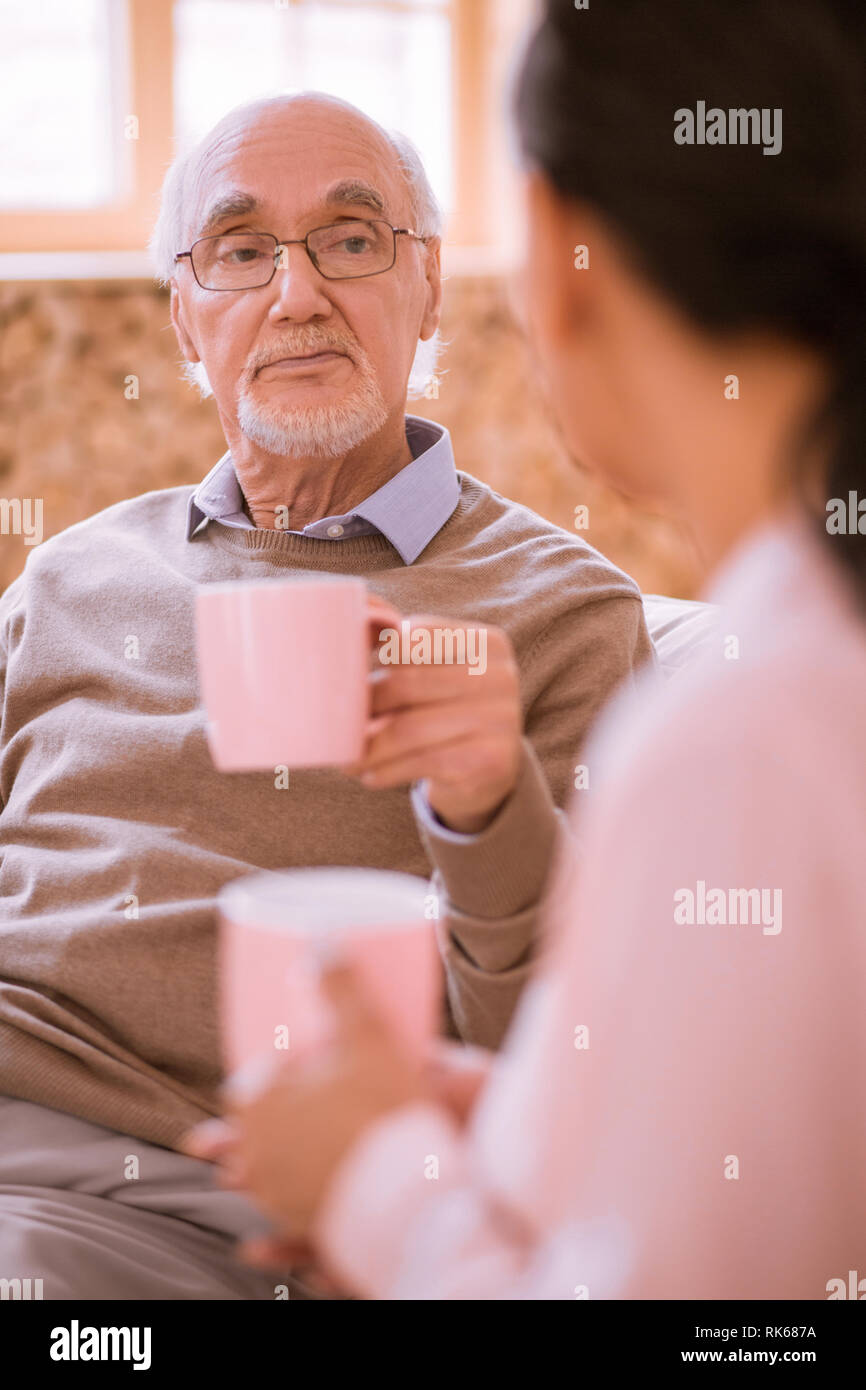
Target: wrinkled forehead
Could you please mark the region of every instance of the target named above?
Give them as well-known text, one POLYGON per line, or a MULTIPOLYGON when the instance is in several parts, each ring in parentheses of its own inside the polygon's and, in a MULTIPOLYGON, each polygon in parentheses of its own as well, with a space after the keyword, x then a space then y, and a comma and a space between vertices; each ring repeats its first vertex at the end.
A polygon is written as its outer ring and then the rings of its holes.
POLYGON ((185 197, 185 228, 191 239, 221 231, 234 224, 252 225, 282 237, 302 235, 314 225, 348 215, 384 218, 395 225, 410 225, 410 193, 396 153, 380 129, 354 113, 313 105, 299 107, 219 126, 192 171, 185 197))

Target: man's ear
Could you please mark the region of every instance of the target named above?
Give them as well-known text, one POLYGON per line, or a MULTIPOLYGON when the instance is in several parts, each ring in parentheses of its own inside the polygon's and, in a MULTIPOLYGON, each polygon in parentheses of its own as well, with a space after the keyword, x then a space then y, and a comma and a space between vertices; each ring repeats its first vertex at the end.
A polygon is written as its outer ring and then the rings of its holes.
POLYGON ((441 238, 435 237, 425 244, 426 262, 425 271, 427 299, 419 333, 419 339, 428 340, 433 336, 440 324, 443 297, 441 267, 441 238))
POLYGON ((201 359, 187 330, 184 322, 178 289, 175 282, 171 280, 170 303, 170 315, 181 352, 187 361, 193 363, 198 363, 201 359))

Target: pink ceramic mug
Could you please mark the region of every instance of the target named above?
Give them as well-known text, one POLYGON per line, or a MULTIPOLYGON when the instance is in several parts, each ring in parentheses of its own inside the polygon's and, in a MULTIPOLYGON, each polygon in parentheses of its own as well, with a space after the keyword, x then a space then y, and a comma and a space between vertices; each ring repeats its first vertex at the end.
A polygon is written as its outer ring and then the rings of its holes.
POLYGON ((328 867, 255 874, 231 881, 217 897, 220 916, 219 965, 224 1061, 230 1073, 263 1056, 297 1052, 317 1046, 327 1037, 332 1020, 318 983, 321 960, 345 959, 355 966, 362 987, 409 1049, 420 1056, 439 1031, 442 977, 428 881, 401 873, 357 868, 328 867))
POLYGON ((201 693, 208 717, 208 739, 214 763, 223 772, 350 763, 361 758, 368 705, 369 643, 365 584, 357 578, 326 576, 314 578, 209 584, 200 587, 196 596, 197 650, 201 693))

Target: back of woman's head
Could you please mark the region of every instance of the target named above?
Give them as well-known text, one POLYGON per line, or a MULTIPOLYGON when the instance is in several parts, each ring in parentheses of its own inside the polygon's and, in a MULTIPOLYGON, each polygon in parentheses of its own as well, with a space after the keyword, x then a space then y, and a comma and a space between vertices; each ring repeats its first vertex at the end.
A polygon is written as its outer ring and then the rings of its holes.
MULTIPOLYGON (((591 0, 588 9, 575 9, 574 0, 548 0, 519 76, 516 107, 523 153, 562 194, 598 208, 621 233, 641 272, 706 331, 770 330, 821 351, 835 383, 815 428, 828 453, 827 498, 866 497, 866 394, 863 389, 863 349, 866 336, 866 3, 857 0, 591 0), (725 135, 727 143, 701 143, 715 108, 725 114, 710 139, 725 135)), ((827 539, 866 600, 866 535, 832 535, 827 539)))

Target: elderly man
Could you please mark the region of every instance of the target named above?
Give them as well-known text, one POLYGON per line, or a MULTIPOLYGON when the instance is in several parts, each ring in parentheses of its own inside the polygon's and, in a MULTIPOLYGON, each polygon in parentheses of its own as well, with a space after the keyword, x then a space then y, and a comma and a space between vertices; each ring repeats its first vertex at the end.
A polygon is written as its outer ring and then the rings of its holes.
POLYGON ((112 507, 43 544, 0 601, 0 843, 0 1278, 41 1279, 44 1298, 274 1298, 274 1279, 235 1262, 234 1238, 255 1233, 255 1212, 239 1194, 214 1189, 210 1166, 177 1151, 182 1134, 219 1108, 220 1052, 215 1006, 214 899, 222 884, 253 869, 345 863, 434 875, 449 915, 440 925, 453 1018, 462 1037, 493 1045, 500 1039, 529 965, 534 909, 548 872, 558 818, 588 724, 611 690, 651 653, 636 585, 586 545, 456 469, 445 429, 405 414, 407 380, 418 346, 436 335, 441 303, 438 209, 414 150, 341 101, 312 94, 271 99, 231 113, 167 178, 154 244, 183 358, 214 396, 229 449, 200 485, 152 492, 112 507), (451 666, 397 666, 379 671, 365 760, 358 769, 294 771, 287 790, 268 773, 218 774, 208 755, 194 663, 193 600, 197 584, 311 574, 361 575, 377 599, 419 623, 478 622, 489 626, 487 672, 473 681, 451 666))

